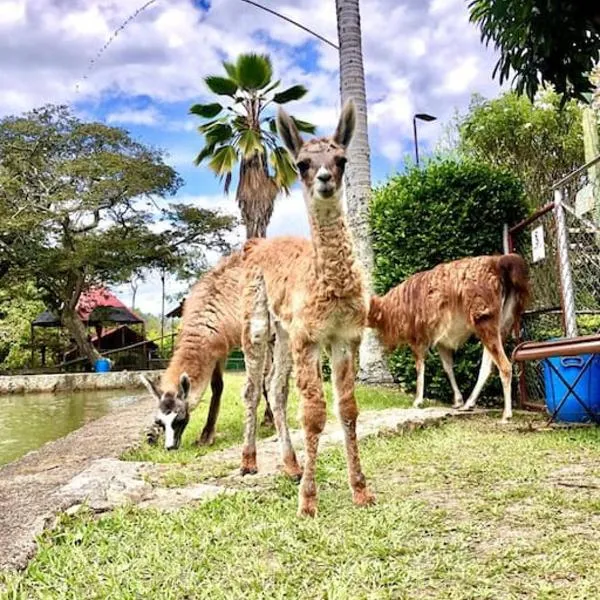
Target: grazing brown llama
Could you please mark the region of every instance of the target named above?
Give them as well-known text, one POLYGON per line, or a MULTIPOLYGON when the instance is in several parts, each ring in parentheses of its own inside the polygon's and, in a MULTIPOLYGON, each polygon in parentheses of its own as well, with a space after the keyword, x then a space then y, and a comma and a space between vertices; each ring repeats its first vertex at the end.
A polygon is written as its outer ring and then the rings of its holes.
MULTIPOLYGON (((182 327, 173 356, 158 386, 142 375, 142 380, 152 395, 158 400, 158 410, 154 424, 147 430, 147 439, 152 443, 156 442, 162 429, 165 433, 165 448, 174 449, 179 447, 182 435, 189 420, 190 411, 197 405, 209 383, 212 393, 207 421, 197 442, 201 445, 213 444, 223 388, 223 369, 226 358, 233 348, 241 345, 241 299, 243 280, 241 253, 237 252, 223 259, 193 287, 184 305, 182 327)), ((265 392, 265 423, 272 423, 273 417, 265 392)), ((270 359, 268 355, 264 368, 270 369, 270 359)))
POLYGON ((273 397, 273 410, 285 472, 294 477, 302 474, 299 493, 299 514, 313 516, 317 508, 317 492, 315 472, 319 438, 326 422, 326 408, 320 362, 320 349, 324 348, 331 358, 333 388, 337 412, 344 432, 349 480, 355 505, 365 505, 374 502, 361 469, 356 432, 358 410, 354 394, 356 361, 361 337, 367 319, 368 297, 362 273, 354 254, 351 236, 347 226, 342 203, 343 177, 346 160, 345 151, 352 137, 355 125, 355 107, 352 101, 345 105, 333 137, 303 141, 294 122, 282 109, 278 112, 277 123, 280 137, 295 160, 302 182, 311 231, 311 241, 288 237, 249 240, 242 251, 248 278, 244 300, 244 324, 242 339, 248 375, 244 397, 247 413, 241 472, 256 472, 256 447, 255 442, 256 404, 260 388, 264 344, 270 329, 275 329, 274 371, 270 393, 285 383, 292 364, 285 360, 287 346, 291 349, 297 387, 300 393, 305 452, 304 472, 299 468, 287 427, 285 393, 273 397))
POLYGON ((421 407, 424 397, 424 360, 429 347, 437 347, 453 391, 455 408, 472 409, 492 369, 492 363, 498 367, 503 387, 504 400, 503 423, 512 418, 511 395, 512 368, 503 348, 503 340, 516 320, 522 315, 529 295, 529 286, 527 266, 524 260, 515 253, 501 256, 482 256, 463 259, 439 265, 428 271, 417 273, 389 291, 384 297, 372 297, 369 313, 369 326, 376 329, 384 345, 390 350, 402 345, 409 345, 415 357, 417 373, 417 388, 414 406, 421 407), (480 372, 474 389, 464 406, 462 395, 456 383, 453 370, 453 354, 473 333, 480 339, 484 347, 480 372))

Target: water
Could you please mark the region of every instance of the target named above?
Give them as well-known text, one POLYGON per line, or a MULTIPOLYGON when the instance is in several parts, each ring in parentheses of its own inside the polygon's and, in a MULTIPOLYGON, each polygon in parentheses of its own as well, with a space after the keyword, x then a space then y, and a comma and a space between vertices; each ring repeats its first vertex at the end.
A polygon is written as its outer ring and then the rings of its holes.
POLYGON ((137 400, 140 396, 117 390, 93 391, 69 392, 54 394, 36 394, 0 396, 0 465, 10 462, 50 441, 60 438, 89 422, 137 400))

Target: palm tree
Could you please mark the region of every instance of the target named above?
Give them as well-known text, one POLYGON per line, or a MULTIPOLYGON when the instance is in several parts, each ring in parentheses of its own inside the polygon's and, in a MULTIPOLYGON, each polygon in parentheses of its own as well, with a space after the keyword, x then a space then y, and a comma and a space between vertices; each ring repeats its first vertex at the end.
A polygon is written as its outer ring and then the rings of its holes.
MULTIPOLYGON (((339 47, 341 100, 343 105, 350 97, 354 100, 357 110, 357 119, 354 137, 348 152, 348 165, 346 169, 346 191, 349 225, 353 233, 355 246, 359 260, 368 276, 368 285, 372 293, 371 274, 373 270, 374 260, 369 230, 368 209, 371 194, 370 153, 368 137, 367 108, 362 49, 359 0, 336 0, 337 19, 339 47)), ((374 383, 391 382, 392 378, 387 366, 381 346, 373 330, 367 329, 363 337, 360 352, 360 363, 359 378, 365 382, 374 383)))
MULTIPOLYGON (((224 103, 194 104, 189 112, 207 120, 199 128, 205 139, 205 145, 194 161, 197 166, 208 159, 208 165, 224 182, 225 193, 229 191, 235 167, 239 162, 239 175, 236 197, 246 229, 246 238, 265 237, 268 224, 272 215, 275 198, 281 190, 288 193, 297 176, 295 167, 287 151, 280 145, 273 114, 265 114, 265 109, 272 104, 283 104, 302 98, 308 91, 303 85, 295 85, 276 93, 280 80, 274 81, 271 61, 268 55, 240 54, 235 63, 223 62, 225 76, 212 75, 205 78, 205 83, 211 92, 228 100, 224 103)), ((299 129, 305 132, 314 133, 315 127, 309 123, 295 119, 299 129)))

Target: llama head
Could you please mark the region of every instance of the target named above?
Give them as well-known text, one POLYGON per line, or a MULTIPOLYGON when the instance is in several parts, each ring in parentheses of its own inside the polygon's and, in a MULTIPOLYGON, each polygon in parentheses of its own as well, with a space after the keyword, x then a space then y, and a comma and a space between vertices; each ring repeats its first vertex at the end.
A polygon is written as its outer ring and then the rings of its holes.
POLYGON ((279 110, 277 117, 277 126, 279 134, 284 144, 295 160, 297 168, 307 195, 314 203, 325 204, 332 199, 338 201, 341 197, 343 177, 346 161, 346 150, 352 138, 356 122, 356 111, 354 102, 350 99, 344 106, 336 129, 333 135, 327 138, 315 138, 304 142, 294 121, 283 109, 279 110))
POLYGON ((158 388, 156 384, 145 377, 141 375, 141 380, 153 397, 157 400, 158 408, 155 418, 155 425, 164 431, 165 436, 165 449, 170 450, 177 449, 180 445, 183 433, 189 421, 189 404, 188 400, 191 386, 190 380, 187 374, 183 373, 180 378, 178 388, 176 392, 167 391, 163 392, 158 388))

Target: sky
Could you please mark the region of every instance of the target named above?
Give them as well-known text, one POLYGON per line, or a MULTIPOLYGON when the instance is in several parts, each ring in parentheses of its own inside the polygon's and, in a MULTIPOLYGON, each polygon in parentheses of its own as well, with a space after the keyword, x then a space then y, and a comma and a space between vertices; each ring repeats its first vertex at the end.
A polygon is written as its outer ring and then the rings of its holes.
MULTIPOLYGON (((221 63, 249 51, 269 53, 283 88, 301 82, 310 92, 300 101, 286 105, 293 114, 318 126, 318 134, 327 135, 334 129, 340 111, 338 51, 288 23, 239 0, 157 0, 129 21, 145 0, 0 0, 0 116, 20 113, 47 103, 69 103, 81 118, 97 120, 128 129, 136 140, 165 149, 168 161, 185 180, 177 200, 236 213, 234 192, 225 197, 217 180, 206 167, 196 168, 192 161, 204 143, 196 130, 200 119, 188 114, 189 105, 210 100, 202 78, 222 71, 221 63)), ((478 30, 468 22, 467 0, 360 0, 373 181, 376 186, 414 157, 412 118, 416 112, 435 114, 437 121, 418 124, 420 156, 431 153, 456 111, 465 111, 473 92, 494 98, 501 90, 491 76, 497 57, 480 42, 478 30)), ((337 44, 335 0, 262 0, 263 4, 299 22, 337 44)), ((308 222, 298 186, 290 196, 278 198, 268 235, 308 235, 308 222)), ((159 276, 151 275, 137 287, 136 307, 145 312, 161 313, 159 276)), ((116 290, 124 302, 131 303, 131 287, 122 286, 116 290)), ((185 291, 178 282, 167 280, 167 295, 185 291)))

